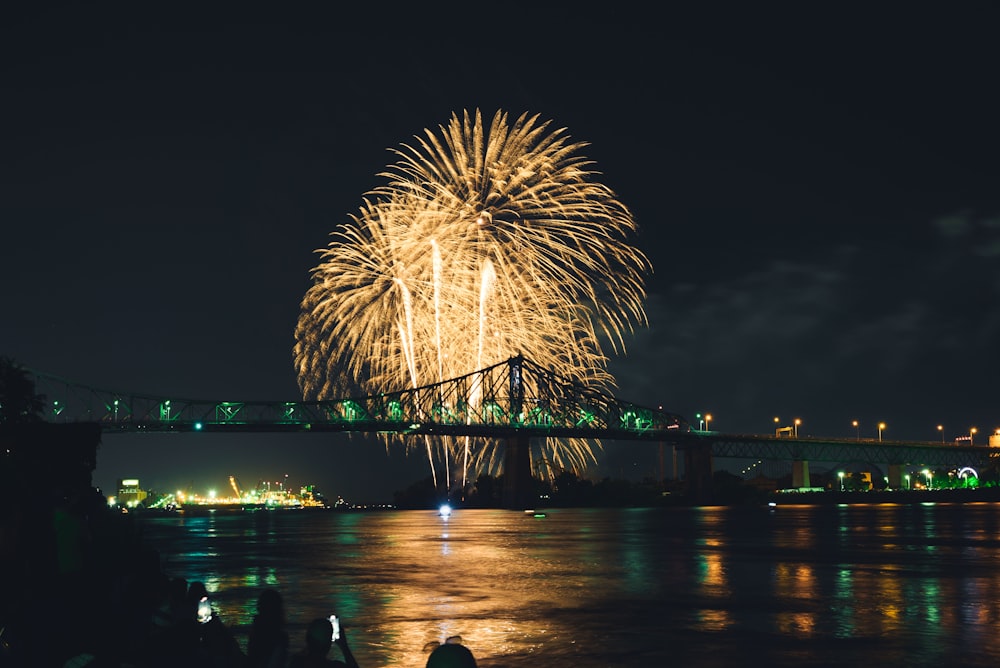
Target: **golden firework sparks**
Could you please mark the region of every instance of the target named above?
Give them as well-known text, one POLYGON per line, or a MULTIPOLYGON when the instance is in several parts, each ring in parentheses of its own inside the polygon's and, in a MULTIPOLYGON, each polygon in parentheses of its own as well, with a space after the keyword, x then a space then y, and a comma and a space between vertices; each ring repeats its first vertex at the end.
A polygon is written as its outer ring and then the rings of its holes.
MULTIPOLYGON (((397 160, 381 174, 386 182, 367 194, 352 221, 337 228, 313 272, 313 285, 305 295, 295 335, 294 357, 300 388, 307 399, 332 399, 354 392, 372 394, 437 383, 481 369, 520 354, 570 380, 604 391, 613 387, 604 346, 619 354, 625 351, 625 335, 646 322, 643 305, 649 261, 633 242, 637 228, 630 212, 598 178, 592 163, 579 153, 587 145, 571 141, 565 129, 550 130, 550 123, 525 113, 510 124, 507 113, 497 112, 487 129, 479 111, 453 115, 449 123, 393 150, 397 160)), ((494 442, 430 440, 424 441, 436 485, 435 461, 462 461, 462 483, 468 470, 497 473, 503 463, 494 442)), ((594 458, 596 443, 580 439, 546 439, 533 445, 532 465, 537 474, 553 475, 564 469, 580 473, 594 458)))

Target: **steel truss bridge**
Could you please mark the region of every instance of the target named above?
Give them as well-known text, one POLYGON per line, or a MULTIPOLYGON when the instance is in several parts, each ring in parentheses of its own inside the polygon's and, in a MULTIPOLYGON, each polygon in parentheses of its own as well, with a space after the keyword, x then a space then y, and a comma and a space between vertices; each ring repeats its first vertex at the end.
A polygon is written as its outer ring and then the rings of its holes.
POLYGON ((832 439, 812 437, 791 438, 754 434, 717 434, 713 432, 700 432, 711 443, 712 456, 763 460, 800 461, 839 463, 855 462, 927 467, 970 466, 977 468, 1000 462, 1000 449, 983 446, 954 445, 937 442, 881 441, 874 439, 832 439))
POLYGON ((689 424, 679 415, 626 402, 567 380, 523 358, 516 357, 491 367, 432 385, 376 395, 317 401, 235 401, 195 400, 97 389, 32 370, 37 392, 45 396, 47 422, 99 422, 104 432, 364 432, 508 438, 514 436, 659 441, 672 434, 690 434, 689 424))
POLYGON ((1000 462, 1000 449, 983 446, 959 446, 934 442, 885 441, 862 439, 792 438, 758 434, 734 434, 696 430, 680 415, 627 402, 560 377, 554 372, 519 356, 490 367, 435 384, 376 395, 319 401, 233 401, 197 400, 97 389, 30 369, 38 393, 44 395, 48 422, 91 422, 100 424, 103 433, 211 432, 216 433, 279 432, 365 432, 400 436, 415 435, 466 436, 504 439, 507 443, 505 470, 522 472, 507 479, 530 477, 528 440, 535 438, 578 438, 608 441, 643 441, 674 446, 684 452, 685 476, 700 478, 699 488, 710 484, 713 457, 793 462, 868 463, 884 464, 893 467, 972 467, 978 469, 1000 462))

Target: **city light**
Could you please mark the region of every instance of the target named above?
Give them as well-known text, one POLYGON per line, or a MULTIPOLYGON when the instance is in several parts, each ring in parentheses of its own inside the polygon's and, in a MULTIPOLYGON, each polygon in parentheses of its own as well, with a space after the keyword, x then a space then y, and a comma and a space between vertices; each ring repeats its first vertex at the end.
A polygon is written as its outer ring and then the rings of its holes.
POLYGON ((855 428, 857 441, 858 440, 860 440, 860 432, 859 421, 857 420, 853 420, 851 425, 855 428))
POLYGON ((798 429, 802 422, 803 421, 799 418, 795 418, 794 423, 794 434, 797 439, 798 436, 798 429))
POLYGON ((845 473, 842 471, 838 471, 838 475, 840 482, 840 491, 844 491, 845 487, 844 486, 844 479, 845 473))
POLYGON ((977 432, 978 432, 977 428, 973 426, 973 427, 970 428, 969 437, 970 445, 974 445, 974 437, 977 432))
POLYGON ((939 431, 940 435, 941 442, 944 443, 943 425, 938 424, 940 425, 937 425, 937 430, 939 431))
POLYGON ((882 439, 882 432, 886 429, 886 425, 884 422, 880 422, 879 424, 878 422, 878 439, 881 443, 882 439))

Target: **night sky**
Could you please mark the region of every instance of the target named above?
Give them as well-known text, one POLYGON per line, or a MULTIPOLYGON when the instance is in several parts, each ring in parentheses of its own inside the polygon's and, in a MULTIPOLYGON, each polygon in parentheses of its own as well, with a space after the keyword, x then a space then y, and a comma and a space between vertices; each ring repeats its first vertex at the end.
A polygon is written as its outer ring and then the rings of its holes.
MULTIPOLYGON (((330 231, 357 209, 396 145, 466 109, 537 113, 570 133, 635 217, 654 270, 648 286, 648 326, 611 365, 623 399, 687 415, 709 411, 719 431, 763 432, 799 416, 802 434, 851 437, 855 418, 869 438, 886 421, 886 438, 935 440, 941 423, 947 438, 1000 428, 1000 133, 995 32, 1000 12, 988 3, 846 3, 697 3, 699 9, 629 9, 629 2, 541 9, 532 3, 398 9, 376 2, 342 11, 329 3, 226 11, 39 3, 4 17, 0 45, 0 286, 0 353, 26 366, 101 388, 205 400, 299 399, 291 352, 299 304, 330 231)), ((222 488, 232 473, 246 485, 285 477, 358 502, 390 501, 392 492, 430 474, 425 459, 358 436, 201 436, 105 435, 94 483, 110 491, 119 477, 134 477, 162 491, 185 485, 222 488)), ((611 444, 593 475, 657 475, 651 446, 611 444)))

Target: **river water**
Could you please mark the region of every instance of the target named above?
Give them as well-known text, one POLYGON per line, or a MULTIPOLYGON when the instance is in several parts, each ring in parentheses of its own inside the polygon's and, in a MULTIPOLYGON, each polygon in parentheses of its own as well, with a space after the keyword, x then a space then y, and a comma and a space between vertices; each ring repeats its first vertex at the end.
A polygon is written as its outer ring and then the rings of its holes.
POLYGON ((851 665, 1000 665, 1000 503, 677 508, 665 509, 552 509, 539 518, 515 511, 459 509, 448 520, 431 511, 338 512, 332 511, 265 511, 197 517, 147 516, 141 520, 144 538, 159 550, 168 573, 206 582, 218 613, 244 645, 259 591, 274 586, 284 594, 293 649, 301 646, 306 624, 315 617, 339 614, 361 667, 426 665, 428 643, 459 635, 483 667, 726 666, 749 664, 792 666, 851 665))

